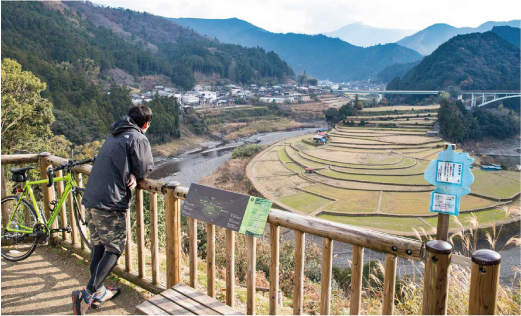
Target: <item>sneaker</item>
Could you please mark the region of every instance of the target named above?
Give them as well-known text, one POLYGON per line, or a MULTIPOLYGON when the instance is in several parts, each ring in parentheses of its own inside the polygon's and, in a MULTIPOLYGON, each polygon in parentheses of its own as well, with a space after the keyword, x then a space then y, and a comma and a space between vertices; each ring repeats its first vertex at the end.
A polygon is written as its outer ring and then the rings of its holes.
POLYGON ((93 301, 92 295, 88 295, 87 291, 88 290, 85 289, 81 290, 77 290, 72 292, 73 312, 74 315, 85 315, 86 313, 89 309, 93 301))
POLYGON ((109 287, 107 286, 102 290, 95 293, 93 297, 93 301, 91 306, 93 309, 97 309, 101 307, 105 302, 113 299, 118 296, 121 292, 121 288, 117 287, 109 287))

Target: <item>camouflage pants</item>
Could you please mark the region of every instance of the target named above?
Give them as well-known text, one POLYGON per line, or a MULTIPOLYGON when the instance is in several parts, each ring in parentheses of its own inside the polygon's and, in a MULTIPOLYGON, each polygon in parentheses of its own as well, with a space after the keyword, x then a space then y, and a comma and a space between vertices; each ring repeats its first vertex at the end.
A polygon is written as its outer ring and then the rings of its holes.
POLYGON ((105 251, 111 252, 117 254, 121 254, 124 250, 127 238, 126 223, 126 212, 110 211, 100 210, 92 208, 86 208, 86 217, 88 224, 89 232, 90 230, 91 244, 94 246, 102 244, 105 248, 105 251))

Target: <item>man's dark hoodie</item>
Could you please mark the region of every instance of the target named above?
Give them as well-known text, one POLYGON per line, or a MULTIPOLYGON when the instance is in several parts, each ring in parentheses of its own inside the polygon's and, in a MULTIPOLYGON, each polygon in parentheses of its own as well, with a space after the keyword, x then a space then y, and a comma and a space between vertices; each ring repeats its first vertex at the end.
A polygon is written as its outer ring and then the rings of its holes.
POLYGON ((110 126, 111 134, 106 140, 98 154, 88 180, 83 199, 82 204, 87 207, 103 210, 116 211, 125 211, 130 207, 131 197, 131 190, 128 188, 127 183, 131 173, 139 180, 146 178, 152 170, 153 166, 153 160, 150 145, 148 140, 143 133, 130 116, 126 115, 119 119, 110 126))

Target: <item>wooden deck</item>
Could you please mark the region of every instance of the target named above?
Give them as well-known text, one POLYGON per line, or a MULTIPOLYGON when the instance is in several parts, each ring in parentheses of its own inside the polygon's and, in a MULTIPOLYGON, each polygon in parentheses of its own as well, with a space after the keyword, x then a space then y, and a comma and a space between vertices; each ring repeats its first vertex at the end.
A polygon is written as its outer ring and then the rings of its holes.
POLYGON ((181 283, 155 296, 151 299, 142 303, 136 307, 136 311, 143 315, 244 315, 244 314, 204 294, 197 291, 193 288, 181 283))

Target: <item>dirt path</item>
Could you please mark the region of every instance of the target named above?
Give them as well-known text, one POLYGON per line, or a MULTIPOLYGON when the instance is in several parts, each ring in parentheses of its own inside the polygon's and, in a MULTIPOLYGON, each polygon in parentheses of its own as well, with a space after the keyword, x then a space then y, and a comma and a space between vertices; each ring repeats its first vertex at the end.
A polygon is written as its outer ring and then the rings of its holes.
MULTIPOLYGON (((41 246, 26 260, 19 262, 11 262, 1 258, 1 314, 17 314, 28 315, 59 314, 63 315, 72 314, 72 306, 71 295, 72 291, 85 287, 88 282, 90 275, 87 262, 74 255, 68 254, 64 249, 41 246)), ((151 297, 150 293, 138 287, 117 282, 115 277, 109 275, 106 285, 123 287, 121 295, 112 302, 106 302, 100 310, 89 310, 88 314, 113 315, 120 315, 135 314, 135 306, 151 297)))

